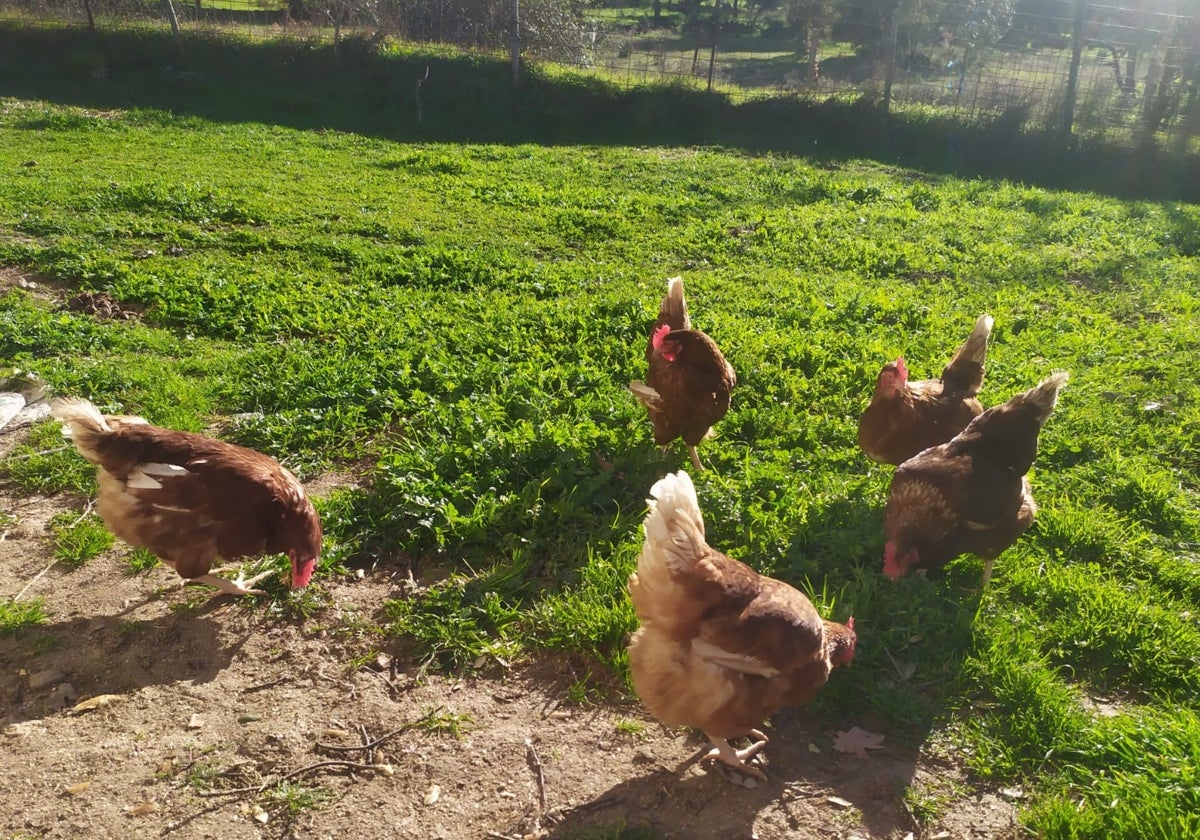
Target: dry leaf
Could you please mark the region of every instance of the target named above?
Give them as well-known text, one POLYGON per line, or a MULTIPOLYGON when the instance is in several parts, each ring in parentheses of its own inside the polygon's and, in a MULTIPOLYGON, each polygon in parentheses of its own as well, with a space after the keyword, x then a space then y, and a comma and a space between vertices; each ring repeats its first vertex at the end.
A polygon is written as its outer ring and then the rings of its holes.
POLYGON ((857 727, 852 727, 848 732, 838 731, 833 746, 834 750, 844 753, 851 753, 861 758, 866 758, 868 749, 882 749, 885 736, 867 731, 857 727))
POLYGON ((395 768, 390 764, 384 763, 375 765, 375 770, 386 776, 392 776, 395 772, 395 768))
POLYGON ((157 804, 153 802, 142 802, 132 807, 129 811, 129 816, 134 817, 138 817, 150 814, 158 810, 157 804))
POLYGON ((262 824, 266 824, 270 819, 270 814, 259 806, 255 806, 253 815, 253 819, 262 824))
POLYGON ((80 702, 71 708, 70 712, 76 714, 97 709, 122 699, 124 695, 108 694, 96 696, 80 702))
POLYGON ((827 796, 826 800, 831 803, 840 807, 847 808, 852 807, 853 803, 847 800, 837 796, 827 796))
POLYGON ((74 796, 76 796, 86 791, 91 786, 92 782, 88 781, 79 783, 69 786, 64 789, 67 794, 74 796))
POLYGON ((815 754, 820 754, 821 750, 815 743, 809 742, 808 747, 808 752, 815 754))
POLYGON ((431 805, 435 803, 440 799, 441 789, 437 783, 431 785, 424 795, 424 805, 431 805))

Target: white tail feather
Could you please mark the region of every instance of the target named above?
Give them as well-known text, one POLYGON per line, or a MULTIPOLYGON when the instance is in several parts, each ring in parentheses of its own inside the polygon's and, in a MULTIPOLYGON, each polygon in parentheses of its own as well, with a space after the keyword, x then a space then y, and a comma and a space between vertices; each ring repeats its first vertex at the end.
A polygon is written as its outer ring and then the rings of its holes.
POLYGON ((652 498, 647 500, 650 511, 644 523, 645 540, 638 564, 639 575, 653 576, 655 570, 664 566, 673 571, 682 571, 693 566, 703 555, 706 547, 703 520, 694 486, 690 477, 684 470, 674 474, 669 474, 654 484, 650 491, 652 498))
POLYGON ((55 400, 52 406, 51 412, 54 417, 65 424, 70 431, 64 430, 64 435, 72 436, 82 428, 95 433, 112 431, 101 413, 89 400, 78 398, 61 398, 55 400))

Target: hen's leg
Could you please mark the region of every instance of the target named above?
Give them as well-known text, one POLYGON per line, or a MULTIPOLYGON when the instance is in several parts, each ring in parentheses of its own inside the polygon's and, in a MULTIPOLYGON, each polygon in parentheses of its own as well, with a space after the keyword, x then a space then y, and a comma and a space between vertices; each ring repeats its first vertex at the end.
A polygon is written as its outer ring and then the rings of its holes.
POLYGON ((704 468, 700 460, 695 446, 688 444, 688 448, 692 463, 697 471, 703 471, 704 468))
POLYGON ((705 761, 718 760, 762 781, 766 781, 766 775, 757 767, 747 764, 746 760, 753 757, 765 747, 768 742, 767 737, 761 732, 757 730, 750 730, 749 736, 756 740, 747 748, 740 750, 735 750, 726 739, 705 734, 716 747, 701 759, 705 761))
POLYGON ((241 569, 236 578, 232 581, 210 574, 188 580, 187 583, 201 583, 213 586, 224 593, 240 596, 266 594, 264 590, 248 588, 274 573, 271 569, 247 580, 244 576, 244 569, 241 569))
POLYGON ((981 593, 985 590, 990 579, 995 558, 985 558, 985 564, 983 576, 980 588, 981 593))

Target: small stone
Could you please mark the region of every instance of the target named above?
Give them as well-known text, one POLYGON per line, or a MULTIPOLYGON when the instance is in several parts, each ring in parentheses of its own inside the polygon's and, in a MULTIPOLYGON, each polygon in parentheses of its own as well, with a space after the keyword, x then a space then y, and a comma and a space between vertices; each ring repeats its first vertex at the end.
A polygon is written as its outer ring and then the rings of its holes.
POLYGON ((743 780, 743 786, 749 789, 756 789, 759 785, 759 780, 753 777, 749 776, 743 780))
POLYGON ((29 684, 30 688, 36 691, 62 682, 65 678, 65 674, 60 671, 53 669, 47 669, 33 674, 29 676, 29 684))
POLYGON ((423 799, 425 805, 432 805, 439 800, 441 793, 441 788, 437 783, 431 785, 425 793, 423 799))
POLYGON ((72 796, 77 796, 81 794, 91 787, 92 782, 88 781, 68 786, 64 790, 65 793, 72 796))
POLYGON ((193 713, 186 727, 189 729, 199 729, 203 727, 205 722, 203 716, 198 713, 193 713))
POLYGON ((143 801, 129 809, 129 817, 139 817, 153 813, 158 810, 157 804, 153 802, 147 802, 143 801))

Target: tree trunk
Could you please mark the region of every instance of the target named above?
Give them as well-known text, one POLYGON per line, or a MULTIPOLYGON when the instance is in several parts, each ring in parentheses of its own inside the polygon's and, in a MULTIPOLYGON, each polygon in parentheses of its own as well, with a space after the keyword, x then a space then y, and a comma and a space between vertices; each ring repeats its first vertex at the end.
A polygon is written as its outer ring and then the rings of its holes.
POLYGON ((810 84, 816 85, 819 80, 819 49, 821 40, 816 26, 810 18, 805 25, 805 35, 807 51, 807 79, 810 84))
POLYGON ((95 25, 93 12, 91 6, 90 0, 84 0, 84 6, 88 24, 89 31, 95 32, 95 25))
POLYGON ((886 73, 883 98, 883 113, 886 115, 890 113, 890 108, 895 71, 900 5, 897 0, 891 11, 887 44, 887 56, 886 73))

